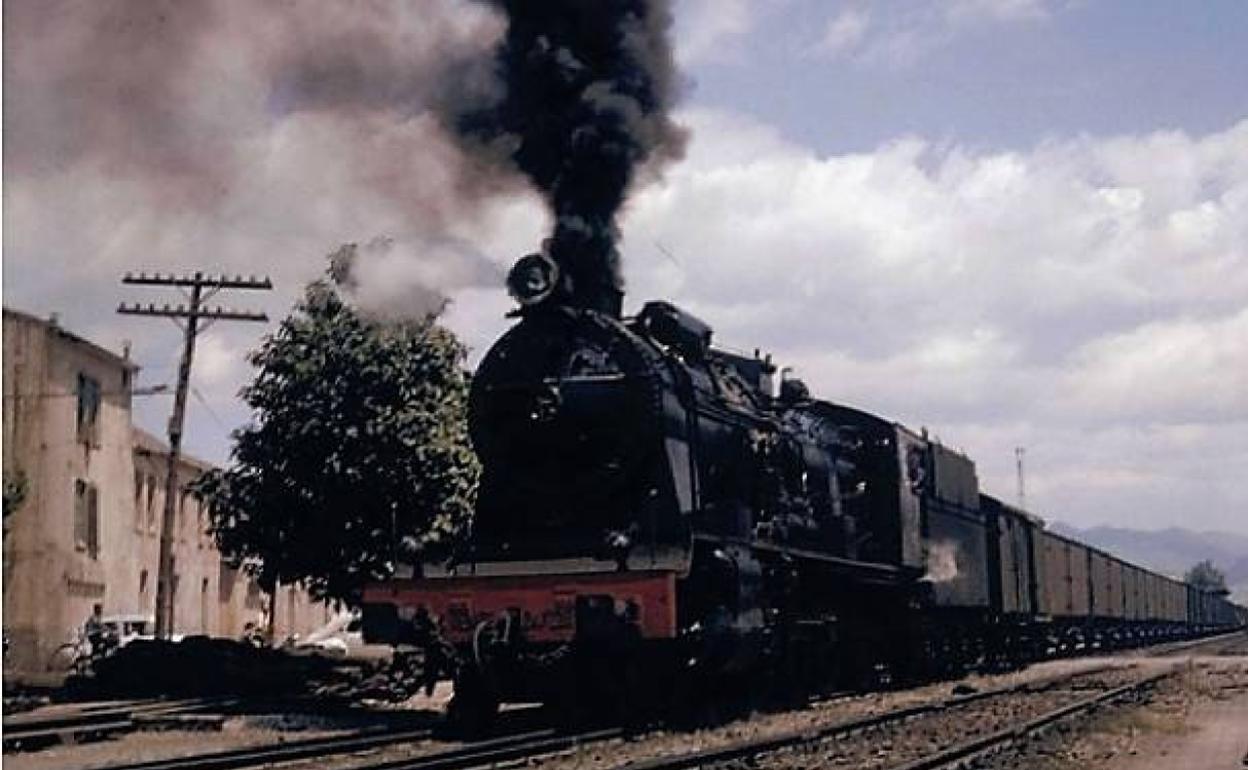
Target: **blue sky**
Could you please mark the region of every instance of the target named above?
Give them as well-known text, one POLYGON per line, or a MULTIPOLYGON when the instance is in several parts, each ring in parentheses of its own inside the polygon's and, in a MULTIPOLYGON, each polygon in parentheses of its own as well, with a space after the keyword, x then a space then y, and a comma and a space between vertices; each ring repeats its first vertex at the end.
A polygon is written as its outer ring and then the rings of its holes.
MULTIPOLYGON (((822 395, 928 428, 977 459, 984 488, 1009 498, 1014 490, 1014 446, 1027 446, 1029 502, 1040 514, 1077 524, 1248 530, 1248 167, 1248 3, 1112 0, 679 0, 674 45, 688 87, 677 117, 693 131, 687 158, 637 189, 621 220, 628 308, 652 297, 670 298, 703 316, 727 345, 770 350, 822 395)), ((65 325, 115 350, 130 339, 148 384, 174 378, 179 333, 173 326, 115 316, 117 300, 165 301, 117 282, 127 269, 271 273, 278 290, 237 300, 281 317, 339 244, 359 242, 369 256, 360 302, 381 312, 410 312, 433 287, 453 299, 446 321, 478 355, 507 324, 499 276, 511 261, 541 241, 549 222, 536 197, 517 186, 469 202, 446 189, 458 162, 416 100, 445 68, 448 53, 488 44, 498 22, 467 0, 301 5, 206 2, 180 5, 157 21, 142 4, 104 5, 74 0, 5 2, 4 302, 35 313, 59 312, 65 325), (353 75, 358 98, 339 109, 273 111, 291 61, 331 50, 353 75)), ((222 324, 203 336, 197 356, 187 447, 211 461, 228 457, 228 431, 248 419, 234 395, 249 375, 244 356, 264 330, 222 324)), ((136 399, 140 423, 160 433, 170 400, 136 399)))
POLYGON ((921 2, 898 0, 853 3, 812 0, 706 0, 686 6, 681 31, 694 38, 691 26, 735 13, 726 9, 739 5, 746 20, 738 33, 729 30, 686 55, 692 102, 747 113, 781 128, 786 137, 824 153, 868 150, 888 139, 908 134, 984 148, 1017 148, 1050 138, 1078 134, 1111 135, 1173 127, 1201 133, 1220 129, 1242 117, 1248 98, 1243 42, 1248 36, 1248 7, 1234 0, 1179 4, 1165 0, 1037 2, 921 2), (828 46, 828 30, 847 18, 857 21, 836 46, 828 46))

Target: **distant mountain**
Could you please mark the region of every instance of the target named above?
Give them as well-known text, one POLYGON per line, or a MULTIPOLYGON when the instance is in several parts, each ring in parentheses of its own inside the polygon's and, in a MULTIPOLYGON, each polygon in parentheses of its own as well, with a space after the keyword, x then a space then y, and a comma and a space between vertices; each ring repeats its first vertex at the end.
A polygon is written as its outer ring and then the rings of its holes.
POLYGON ((1226 575, 1228 584, 1237 600, 1248 603, 1248 535, 1223 532, 1200 532, 1174 527, 1162 530, 1138 530, 1110 527, 1097 527, 1082 529, 1056 521, 1050 528, 1060 533, 1110 552, 1126 560, 1162 573, 1181 578, 1186 571, 1201 560, 1209 559, 1226 575))

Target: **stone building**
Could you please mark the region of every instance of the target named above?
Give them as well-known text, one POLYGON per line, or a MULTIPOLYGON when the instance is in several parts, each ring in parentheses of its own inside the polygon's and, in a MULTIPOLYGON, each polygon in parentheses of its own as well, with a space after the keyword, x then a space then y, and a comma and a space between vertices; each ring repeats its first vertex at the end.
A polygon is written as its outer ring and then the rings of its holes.
MULTIPOLYGON (((55 322, 5 308, 3 312, 3 471, 6 488, 23 488, 21 504, 5 511, 3 553, 3 624, 10 646, 6 669, 39 671, 59 645, 71 639, 98 603, 105 616, 125 615, 151 617, 154 611, 160 528, 168 448, 159 439, 132 426, 131 400, 138 367, 130 360, 69 332, 55 322)), ((266 623, 270 602, 250 577, 228 568, 207 531, 207 513, 195 497, 182 493, 176 506, 173 633, 237 637, 247 623, 266 623)), ((282 588, 276 602, 276 638, 313 629, 328 620, 331 610, 295 588, 282 588)), ((183 455, 178 472, 180 488, 210 466, 183 455)))

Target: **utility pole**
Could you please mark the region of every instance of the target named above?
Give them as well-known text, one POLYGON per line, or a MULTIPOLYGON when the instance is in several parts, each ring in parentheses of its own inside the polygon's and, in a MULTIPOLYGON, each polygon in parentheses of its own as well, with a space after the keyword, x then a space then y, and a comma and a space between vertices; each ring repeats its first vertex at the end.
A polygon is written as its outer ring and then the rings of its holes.
POLYGON ((220 307, 208 308, 202 303, 224 289, 244 289, 269 290, 273 286, 268 278, 217 275, 211 276, 198 272, 188 276, 135 274, 127 273, 122 280, 123 284, 170 287, 181 289, 189 304, 158 306, 120 303, 117 312, 121 314, 170 318, 184 330, 184 341, 178 374, 173 411, 168 427, 169 450, 165 483, 165 494, 161 525, 155 619, 155 636, 159 639, 169 639, 173 628, 174 557, 173 552, 176 507, 180 494, 177 474, 190 374, 197 334, 215 320, 267 322, 268 318, 264 313, 231 310, 220 307))
POLYGON ((1017 480, 1017 488, 1018 504, 1020 509, 1026 510, 1025 486, 1024 473, 1024 466, 1025 448, 1020 446, 1015 448, 1017 480))

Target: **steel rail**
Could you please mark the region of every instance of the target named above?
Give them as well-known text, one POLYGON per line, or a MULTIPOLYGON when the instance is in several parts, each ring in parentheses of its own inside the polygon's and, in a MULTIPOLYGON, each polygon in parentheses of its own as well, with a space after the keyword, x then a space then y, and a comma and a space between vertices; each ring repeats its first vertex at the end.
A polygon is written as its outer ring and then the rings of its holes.
POLYGON ((620 728, 610 728, 590 732, 566 735, 552 730, 479 742, 456 749, 436 753, 383 761, 355 768, 352 770, 466 770, 470 768, 491 767, 497 764, 566 751, 585 745, 622 737, 626 732, 620 728))
POLYGON ((229 699, 192 699, 143 702, 137 705, 120 707, 102 707, 62 714, 36 716, 16 715, 3 723, 3 744, 6 748, 24 743, 42 742, 67 736, 90 733, 120 732, 135 727, 135 717, 183 714, 228 704, 229 699))
POLYGON ((4 718, 2 724, 5 731, 43 728, 111 718, 137 713, 194 705, 214 704, 223 699, 197 698, 168 700, 164 699, 149 699, 111 703, 95 703, 50 714, 41 714, 34 712, 28 712, 4 718))
POLYGON ((809 727, 690 753, 631 762, 622 766, 623 770, 682 770, 749 758, 794 746, 819 742, 830 738, 855 734, 871 728, 897 723, 967 705, 985 699, 1031 691, 1036 692, 1056 687, 1066 682, 1080 677, 1119 669, 1111 664, 1044 679, 904 707, 876 715, 854 718, 816 727, 809 727))
POLYGON ((1245 631, 1241 629, 1229 632, 1215 634, 1194 639, 1139 648, 1145 657, 1159 657, 1208 645, 1230 641, 1237 638, 1245 638, 1245 631))
POLYGON ((253 746, 195 755, 103 766, 92 770, 228 770, 280 762, 292 761, 380 748, 400 743, 428 739, 432 734, 430 727, 406 730, 374 731, 370 733, 314 738, 274 745, 253 746))
POLYGON ((1023 723, 1002 729, 987 735, 961 743, 912 762, 894 767, 889 770, 932 770, 961 767, 964 763, 996 753, 1025 737, 1036 734, 1058 722, 1089 711, 1099 706, 1152 686, 1178 672, 1180 668, 1173 668, 1053 710, 1023 723))
MULTIPOLYGON (((367 735, 335 736, 282 744, 240 748, 205 754, 100 767, 91 770, 229 770, 367 751, 429 738, 434 733, 430 728, 379 732, 367 735)), ((409 768, 416 770, 449 770, 472 767, 543 753, 553 753, 593 741, 617 737, 623 734, 621 730, 607 730, 575 735, 561 735, 551 728, 469 743, 459 748, 370 764, 356 770, 399 770, 409 768)))

